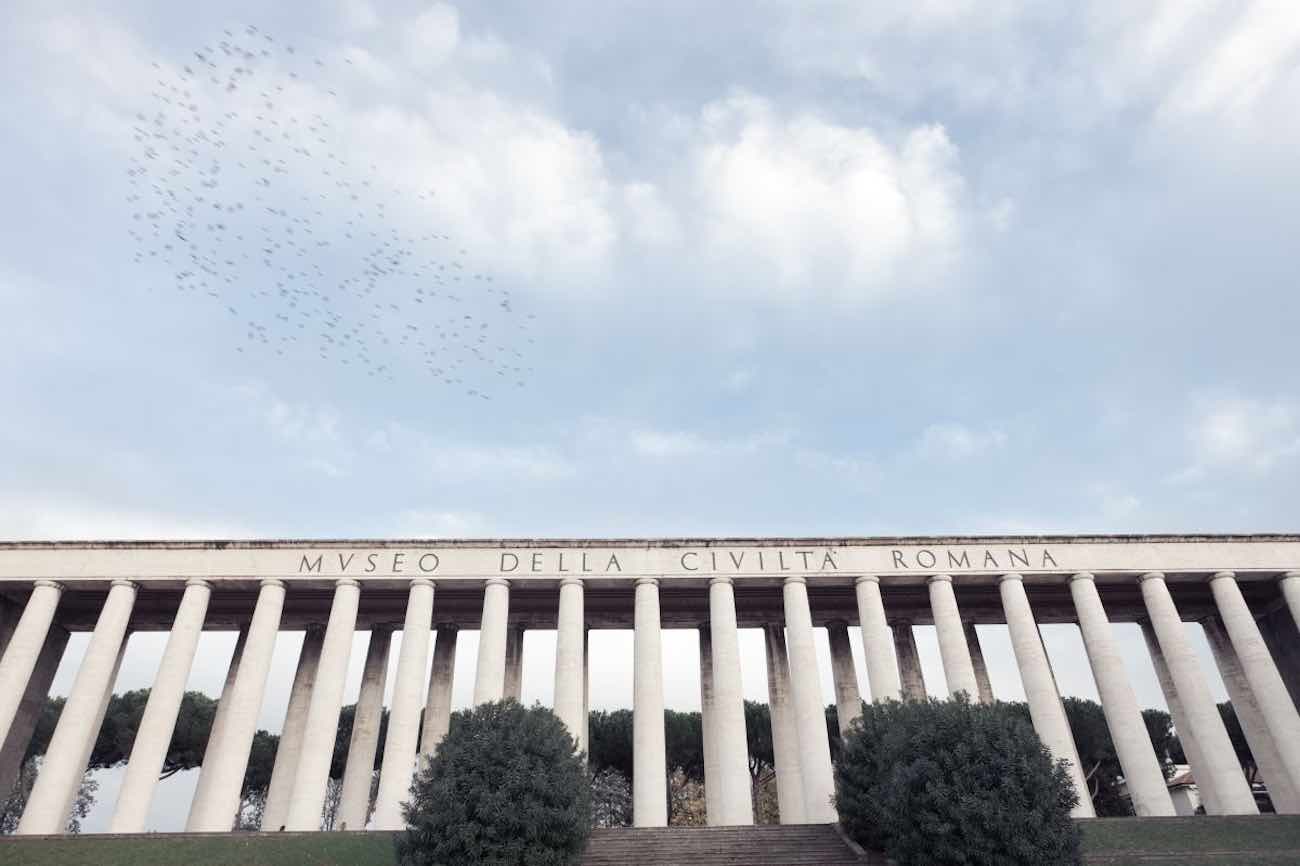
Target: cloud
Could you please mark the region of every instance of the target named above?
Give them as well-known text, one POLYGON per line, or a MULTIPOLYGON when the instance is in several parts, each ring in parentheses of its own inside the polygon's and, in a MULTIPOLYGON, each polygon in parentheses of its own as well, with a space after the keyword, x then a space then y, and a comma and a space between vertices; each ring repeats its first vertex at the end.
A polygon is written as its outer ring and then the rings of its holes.
POLYGON ((1190 462, 1169 479, 1178 483, 1199 481, 1214 472, 1260 474, 1268 471, 1278 464, 1300 456, 1300 411, 1292 400, 1280 399, 1263 400, 1235 395, 1219 395, 1197 397, 1185 433, 1190 462))
POLYGON ((962 461, 979 457, 1004 447, 1008 440, 1007 433, 991 426, 978 431, 961 423, 933 423, 923 430, 916 445, 916 451, 923 457, 953 461, 962 461))
POLYGON ((767 286, 776 296, 799 301, 815 299, 851 303, 878 299, 897 292, 905 268, 914 277, 918 272, 943 273, 961 247, 963 181, 958 170, 957 149, 941 125, 916 126, 894 142, 868 127, 842 125, 812 113, 787 113, 762 97, 743 93, 705 106, 695 132, 692 160, 704 255, 716 265, 751 276, 745 285, 767 286))
POLYGON ((187 516, 173 512, 143 510, 114 503, 66 498, 49 498, 37 496, 0 499, 0 538, 19 540, 100 540, 201 539, 250 537, 256 533, 240 523, 187 516))

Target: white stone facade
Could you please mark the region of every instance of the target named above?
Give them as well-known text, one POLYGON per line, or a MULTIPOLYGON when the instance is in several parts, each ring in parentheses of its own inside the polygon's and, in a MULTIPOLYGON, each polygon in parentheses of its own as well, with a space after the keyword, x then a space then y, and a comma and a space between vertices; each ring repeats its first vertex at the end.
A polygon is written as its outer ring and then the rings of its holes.
MULTIPOLYGON (((1204 622, 1252 742, 1260 743, 1281 811, 1300 809, 1300 726, 1295 616, 1300 613, 1300 538, 1292 536, 1040 537, 1005 538, 583 541, 578 540, 74 543, 3 543, 0 553, 0 786, 31 735, 31 708, 43 701, 69 631, 91 631, 91 650, 79 671, 18 832, 59 832, 96 735, 130 633, 143 630, 171 632, 111 825, 113 832, 141 832, 201 631, 241 632, 224 688, 187 826, 191 831, 229 831, 278 632, 308 629, 267 808, 274 829, 315 830, 323 799, 354 631, 372 632, 349 755, 342 812, 347 829, 363 829, 385 672, 393 665, 396 677, 373 828, 396 828, 410 778, 446 733, 458 630, 481 630, 474 701, 518 695, 524 629, 559 629, 554 677, 557 712, 581 747, 586 741, 588 628, 634 629, 634 822, 647 827, 666 823, 662 628, 701 629, 707 801, 713 825, 752 822, 737 631, 763 628, 783 822, 833 822, 833 776, 823 707, 834 700, 846 732, 863 699, 904 699, 924 693, 910 626, 936 625, 948 691, 991 699, 973 624, 1008 626, 1035 728, 1052 753, 1070 763, 1075 786, 1084 787, 1072 736, 1038 631, 1040 623, 1078 623, 1138 814, 1175 814, 1111 634, 1112 622, 1140 622, 1209 811, 1225 814, 1256 811, 1196 658, 1187 645, 1184 623, 1204 622), (835 690, 823 695, 813 634, 828 628, 835 690), (860 695, 847 628, 860 625, 871 695, 860 695), (400 658, 388 659, 394 633, 401 631, 400 658)), ((1085 792, 1077 815, 1091 814, 1085 792)))

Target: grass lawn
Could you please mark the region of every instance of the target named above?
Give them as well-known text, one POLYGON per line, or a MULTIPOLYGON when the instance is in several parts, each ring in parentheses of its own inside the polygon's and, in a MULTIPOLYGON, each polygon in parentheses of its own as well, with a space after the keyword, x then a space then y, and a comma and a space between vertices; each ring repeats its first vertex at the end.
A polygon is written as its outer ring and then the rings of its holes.
MULTIPOLYGON (((218 835, 151 834, 123 836, 0 838, 0 862, 6 866, 395 866, 391 833, 273 834, 240 834, 218 835)), ((1200 866, 1275 866, 1300 862, 1300 816, 1256 816, 1155 819, 1097 819, 1081 821, 1086 862, 1098 866, 1118 866, 1130 864, 1196 864, 1200 866)))

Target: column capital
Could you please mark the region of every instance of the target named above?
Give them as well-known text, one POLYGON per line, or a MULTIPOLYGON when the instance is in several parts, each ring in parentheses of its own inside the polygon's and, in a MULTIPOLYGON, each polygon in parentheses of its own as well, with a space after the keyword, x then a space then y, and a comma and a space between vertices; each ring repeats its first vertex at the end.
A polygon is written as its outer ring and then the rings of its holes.
POLYGON ((795 575, 784 578, 783 585, 796 584, 802 584, 806 585, 807 581, 805 576, 799 575, 795 575))
POLYGON ((863 575, 855 578, 855 586, 864 583, 871 583, 880 584, 880 578, 876 575, 863 575))
POLYGON ((133 589, 138 589, 138 584, 135 582, 127 579, 119 578, 111 581, 110 585, 114 587, 121 586, 126 586, 133 589))
POLYGON ((634 586, 648 585, 657 586, 659 585, 659 579, 651 577, 639 577, 635 579, 634 586))
POLYGON ((1289 571, 1282 574, 1279 579, 1279 582, 1295 579, 1300 579, 1300 571, 1289 571))
POLYGON ((1165 575, 1161 572, 1153 571, 1151 572, 1146 572, 1138 575, 1137 580, 1139 583, 1143 583, 1149 580, 1158 579, 1163 581, 1165 575))
POLYGON ((360 587, 360 582, 354 578, 346 577, 336 579, 335 584, 335 588, 344 587, 360 587))
POLYGON ((409 580, 409 587, 426 586, 433 588, 436 586, 435 582, 428 578, 419 577, 409 580))
POLYGON ((1230 579, 1235 580, 1236 576, 1234 572, 1224 570, 1226 571, 1218 571, 1210 577, 1208 582, 1212 583, 1217 580, 1224 579, 1230 579))
POLYGON ((932 575, 927 578, 927 584, 930 584, 938 582, 945 582, 951 584, 953 581, 951 574, 941 573, 932 575))
POLYGON ((63 584, 49 579, 36 579, 33 584, 34 587, 46 587, 53 588, 61 592, 64 588, 63 584))
POLYGON ((1011 572, 1000 575, 999 579, 999 584, 1008 581, 1019 581, 1023 582, 1023 577, 1020 573, 1011 572))
POLYGON ((192 586, 198 586, 207 588, 211 588, 211 583, 207 580, 202 578, 192 577, 186 580, 185 584, 187 587, 192 586))
POLYGON ((570 585, 584 586, 584 582, 582 578, 574 576, 569 576, 560 580, 559 586, 562 587, 570 585))
POLYGON ((286 584, 283 580, 275 578, 265 578, 260 581, 259 587, 263 588, 268 587, 274 587, 285 588, 286 584))
POLYGON ((1089 572, 1080 572, 1072 575, 1069 579, 1071 583, 1081 580, 1094 581, 1095 579, 1093 574, 1089 572))
POLYGON ((733 579, 729 576, 714 575, 709 580, 709 585, 710 587, 716 584, 733 585, 733 579))
POLYGON ((497 585, 504 586, 508 588, 510 585, 509 579, 499 576, 497 577, 492 577, 485 580, 484 585, 485 588, 491 586, 497 585))

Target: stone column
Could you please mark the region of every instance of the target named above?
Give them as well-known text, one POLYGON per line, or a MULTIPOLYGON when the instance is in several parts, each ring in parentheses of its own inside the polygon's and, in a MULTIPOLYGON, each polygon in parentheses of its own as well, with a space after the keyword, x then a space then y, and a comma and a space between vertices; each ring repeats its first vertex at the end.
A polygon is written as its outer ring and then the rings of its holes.
POLYGON ((902 695, 903 700, 926 700, 927 692, 912 625, 909 621, 898 621, 892 626, 902 695))
POLYGON ((408 799, 417 756, 421 709, 426 692, 425 677, 434 604, 434 584, 428 579, 412 580, 404 626, 374 816, 374 825, 376 830, 396 830, 405 826, 401 811, 401 802, 408 799))
POLYGON ((780 823, 785 824, 804 824, 803 790, 799 760, 799 744, 794 720, 784 628, 778 624, 767 624, 764 629, 769 703, 780 823))
POLYGON ((828 639, 832 666, 833 685, 836 697, 838 727, 842 737, 846 736, 851 727, 852 721, 860 717, 862 701, 858 687, 855 665, 852 655, 847 622, 839 620, 827 624, 828 639))
POLYGON ((149 697, 137 731, 109 830, 113 833, 143 833, 152 796, 172 738, 208 607, 211 589, 207 581, 194 578, 187 581, 149 697))
POLYGON ((1300 715, 1291 701, 1285 685, 1253 616, 1243 597, 1233 572, 1218 572, 1211 580, 1210 584, 1223 624, 1260 713, 1274 744, 1293 791, 1300 786, 1300 715))
POLYGON ((1070 587, 1082 635, 1106 720, 1123 773, 1135 812, 1139 817, 1170 816, 1176 813, 1135 696, 1125 671, 1121 654, 1114 640, 1110 624, 1092 575, 1080 572, 1072 577, 1070 587))
POLYGON ((504 696, 508 614, 509 608, 509 582, 503 578, 491 578, 485 585, 473 704, 477 705, 502 700, 504 696))
POLYGON ((634 636, 633 822, 635 826, 667 826, 666 752, 658 580, 651 578, 638 578, 635 585, 634 636))
POLYGON ((50 688, 64 653, 69 637, 68 630, 54 624, 48 631, 7 736, 0 751, 0 791, 7 792, 12 791, 21 769, 22 762, 39 718, 49 695, 50 688))
POLYGON ((720 823, 731 826, 753 824, 753 813, 748 758, 742 677, 741 673, 734 591, 731 579, 727 577, 714 577, 710 581, 709 587, 713 674, 713 696, 715 748, 721 773, 720 823))
POLYGON ((720 765, 716 742, 717 738, 715 727, 715 703, 713 685, 713 666, 710 629, 707 624, 699 627, 699 643, 701 699, 702 746, 704 769, 706 809, 706 821, 709 826, 721 825, 721 814, 720 795, 722 786, 720 765))
POLYGON ((106 698, 111 692, 136 595, 136 584, 126 580, 114 580, 99 615, 84 657, 57 723, 38 776, 17 829, 19 835, 60 833, 64 829, 71 805, 87 767, 87 760, 98 733, 106 698))
POLYGON ((929 595, 945 676, 950 694, 955 695, 959 692, 965 692, 974 700, 978 700, 978 687, 950 575, 940 574, 929 577, 929 595))
POLYGON ((1286 603, 1298 628, 1300 628, 1300 571, 1292 571, 1283 575, 1279 582, 1280 588, 1286 603))
POLYGON ((37 580, 0 660, 0 744, 4 743, 13 723, 51 627, 62 591, 61 584, 46 580, 37 580))
POLYGON ((1197 741, 1187 719, 1154 630, 1148 620, 1142 620, 1140 624, 1152 664, 1166 702, 1176 734, 1195 777, 1201 801, 1209 814, 1221 814, 1213 777, 1208 771, 1201 769, 1206 766, 1197 741))
POLYGON ((583 663, 583 743, 590 743, 590 692, 589 661, 589 635, 590 629, 584 626, 583 663))
POLYGON ((1282 814, 1297 814, 1300 810, 1300 800, 1281 759, 1279 751, 1268 727, 1228 634, 1220 620, 1211 616, 1203 622, 1204 630, 1230 701, 1255 761, 1260 780, 1264 782, 1276 812, 1282 814))
POLYGON ((316 680, 324 639, 324 627, 313 623, 306 628, 286 710, 286 714, 276 751, 263 814, 261 830, 276 831, 283 829, 287 821, 293 788, 302 751, 308 712, 316 680))
POLYGON ((869 575, 857 578, 855 588, 861 628, 864 659, 867 670, 872 700, 901 699, 902 691, 898 665, 895 661, 891 647, 893 639, 886 617, 877 576, 869 575))
POLYGON ((574 739, 579 751, 585 752, 587 748, 584 719, 585 689, 584 647, 585 639, 584 587, 581 579, 569 577, 561 581, 558 601, 553 705, 556 715, 565 725, 574 739))
POLYGON ((517 624, 508 628, 507 637, 503 697, 517 702, 521 701, 523 655, 525 628, 523 624, 517 624))
POLYGON ((246 625, 240 628, 228 667, 228 671, 217 706, 210 732, 194 795, 191 799, 191 816, 195 811, 195 804, 210 802, 215 760, 211 760, 215 754, 214 745, 224 740, 231 702, 231 697, 249 630, 246 625))
POLYGON ((994 702, 994 696, 977 629, 974 623, 967 622, 964 626, 967 645, 978 687, 978 700, 982 703, 988 704, 994 702))
POLYGON ((381 725, 389 655, 391 651, 393 628, 386 624, 371 626, 360 688, 354 715, 345 768, 341 786, 338 822, 340 829, 360 831, 365 829, 369 818, 370 794, 381 725))
POLYGON ((350 578, 336 580, 334 595, 304 730, 302 754, 299 759, 285 825, 287 830, 306 831, 319 830, 330 767, 332 761, 344 686, 354 633, 359 601, 359 582, 350 578))
POLYGON ((793 712, 799 747, 799 762, 803 785, 804 818, 810 823, 834 823, 837 819, 837 814, 831 802, 834 786, 828 737, 805 577, 789 577, 784 580, 783 591, 793 712))
POLYGON ((1000 591, 1011 640, 1035 731, 1053 756, 1067 762, 1069 775, 1080 801, 1072 811, 1072 817, 1095 817, 1095 812, 1072 734, 1020 574, 1004 574, 1000 582, 1000 591))
POLYGON ((1185 633, 1182 620, 1166 585, 1163 574, 1151 572, 1140 576, 1141 588, 1146 608, 1182 706, 1184 715, 1197 742, 1204 761, 1204 772, 1212 778, 1220 809, 1226 814, 1256 814, 1258 810, 1251 791, 1238 764, 1226 730, 1185 633))
POLYGON ((432 758, 449 729, 458 628, 453 624, 439 624, 436 634, 420 749, 425 762, 432 758))

